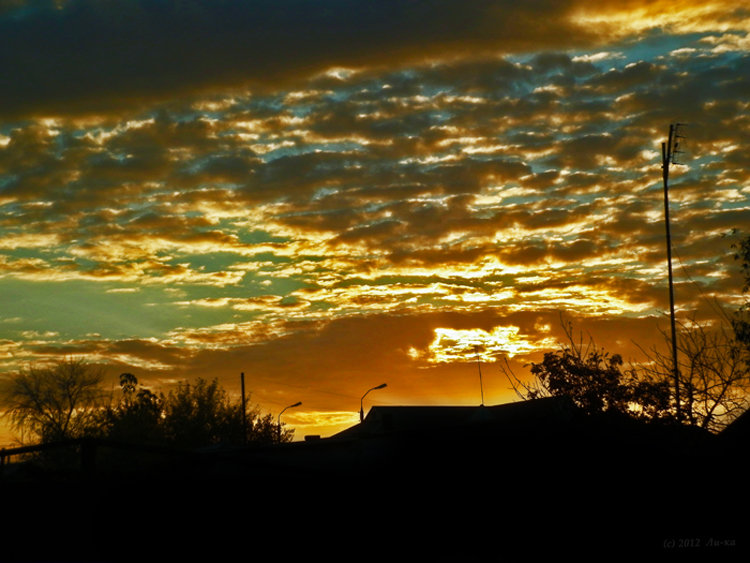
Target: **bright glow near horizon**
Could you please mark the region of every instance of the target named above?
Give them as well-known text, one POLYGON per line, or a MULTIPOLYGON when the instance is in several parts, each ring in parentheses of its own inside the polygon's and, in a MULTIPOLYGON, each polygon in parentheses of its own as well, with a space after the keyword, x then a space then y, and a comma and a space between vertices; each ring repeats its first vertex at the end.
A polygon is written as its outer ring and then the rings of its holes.
MULTIPOLYGON (((234 392, 238 373, 247 372, 254 402, 271 413, 302 399, 304 407, 288 415, 311 433, 325 434, 359 409, 359 396, 374 383, 389 383, 372 401, 387 404, 472 402, 476 389, 465 363, 478 359, 492 366, 503 356, 522 366, 558 344, 561 313, 607 348, 627 355, 658 342, 667 303, 660 148, 671 122, 687 122, 686 165, 674 168, 671 197, 679 314, 705 315, 706 296, 736 306, 741 284, 726 233, 750 225, 749 25, 742 7, 726 0, 657 4, 651 1, 518 3, 442 2, 439 9, 418 3, 370 3, 366 18, 359 3, 336 3, 342 10, 318 10, 320 2, 295 4, 300 13, 291 18, 281 0, 266 15, 240 4, 194 0, 195 13, 163 1, 154 11, 174 9, 171 35, 126 0, 104 3, 89 19, 76 17, 72 1, 54 8, 21 0, 0 7, 0 76, 15 77, 3 87, 0 123, 0 376, 32 363, 79 355, 105 364, 111 381, 127 370, 155 387, 184 379, 217 377, 234 392), (154 48, 147 53, 111 39, 137 35, 154 48), (92 24, 100 27, 93 44, 68 39, 89 36, 92 24)), ((488 403, 511 400, 506 384, 490 367, 486 377, 488 403)))
POLYGON ((498 357, 504 355, 511 358, 516 355, 549 348, 555 346, 556 340, 549 338, 542 338, 532 342, 520 335, 518 326, 499 326, 493 328, 489 332, 481 329, 465 329, 435 328, 435 339, 429 344, 427 358, 429 362, 440 363, 480 361, 491 363, 497 361, 498 357))

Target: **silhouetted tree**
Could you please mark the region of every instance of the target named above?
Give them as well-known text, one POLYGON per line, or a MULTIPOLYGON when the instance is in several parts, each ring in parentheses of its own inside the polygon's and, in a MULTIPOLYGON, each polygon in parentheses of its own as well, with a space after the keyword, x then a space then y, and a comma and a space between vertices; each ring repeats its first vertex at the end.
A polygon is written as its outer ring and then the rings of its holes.
POLYGON ((100 386, 102 379, 102 371, 80 359, 69 359, 58 362, 50 367, 39 367, 31 366, 10 376, 1 383, 0 395, 6 414, 10 419, 12 427, 21 433, 22 438, 28 434, 43 443, 81 437, 89 433, 96 424, 97 409, 102 405, 103 396, 100 386))
MULTIPOLYGON (((216 445, 240 445, 248 443, 272 443, 278 440, 278 429, 270 414, 262 415, 258 406, 245 402, 246 413, 243 419, 241 401, 232 399, 216 379, 209 381, 199 378, 192 384, 186 381, 180 382, 175 390, 157 395, 139 384, 134 374, 124 373, 120 375, 121 399, 101 411, 99 427, 101 436, 134 443, 160 443, 181 448, 195 448, 216 445)), ((282 441, 292 440, 293 431, 283 431, 282 441)))
MULTIPOLYGON (((555 351, 545 353, 542 362, 531 364, 532 382, 526 383, 515 376, 507 365, 504 370, 518 394, 526 400, 546 396, 566 396, 587 413, 618 413, 650 421, 677 422, 673 364, 670 350, 671 334, 662 333, 667 346, 643 351, 647 359, 625 368, 620 355, 609 353, 595 345, 591 338, 585 346, 582 339, 574 340, 570 324, 564 325, 568 341, 555 351)), ((750 406, 750 353, 734 335, 729 315, 721 315, 711 323, 700 323, 693 320, 679 322, 677 336, 681 410, 684 415, 681 423, 718 432, 750 406)))
POLYGON ((278 424, 273 420, 272 414, 268 413, 262 416, 258 416, 252 421, 252 426, 249 430, 249 435, 253 441, 266 444, 280 441, 282 442, 290 442, 293 438, 294 430, 285 428, 284 423, 278 424))
MULTIPOLYGON (((235 412, 226 393, 219 385, 217 379, 210 382, 200 378, 193 384, 186 382, 180 383, 175 391, 171 391, 164 399, 164 431, 167 440, 177 446, 188 447, 206 446, 222 442, 237 443, 241 438, 241 429, 234 424, 235 412)), ((236 412, 238 418, 241 413, 236 412)))
MULTIPOLYGON (((243 418, 241 401, 232 401, 227 393, 219 384, 217 378, 210 382, 199 378, 195 383, 181 382, 176 389, 161 397, 163 433, 167 442, 180 447, 200 447, 219 444, 238 445, 251 442, 256 443, 271 443, 277 441, 279 434, 270 414, 263 416, 257 406, 246 404, 246 412, 243 418)), ((281 434, 281 441, 291 441, 294 430, 283 430, 281 434)))
MULTIPOLYGON (((750 300, 746 299, 736 312, 732 320, 732 323, 736 338, 749 352, 750 350, 750 300)), ((741 269, 744 280, 742 291, 743 294, 747 294, 750 289, 750 235, 749 235, 732 244, 735 251, 735 259, 741 262, 741 269)))
POLYGON ((612 413, 650 420, 670 419, 669 381, 649 376, 641 377, 632 369, 624 369, 622 357, 618 354, 611 354, 596 345, 590 337, 585 345, 582 337, 575 340, 570 323, 562 323, 568 340, 558 350, 545 353, 541 362, 531 364, 530 370, 535 379, 530 383, 523 382, 512 373, 507 366, 504 370, 514 388, 523 399, 533 399, 548 396, 568 396, 578 408, 588 413, 612 413))
POLYGON ((192 448, 223 444, 270 443, 292 441, 294 430, 279 428, 270 414, 263 415, 257 405, 246 402, 244 418, 242 401, 232 399, 216 380, 198 379, 195 383, 181 382, 172 392, 158 394, 139 384, 135 375, 127 373, 120 374, 121 397, 106 399, 101 387, 102 372, 80 360, 67 360, 45 368, 32 367, 8 377, 0 383, 0 399, 14 429, 43 443, 87 436, 114 439, 122 442, 161 444, 185 448, 192 448))
POLYGON ((163 441, 163 431, 162 418, 163 402, 161 398, 145 387, 139 386, 136 376, 130 373, 124 373, 119 376, 122 395, 119 401, 108 405, 100 411, 96 428, 98 436, 129 442, 151 442, 158 443, 163 441))
MULTIPOLYGON (((708 323, 702 323, 692 319, 678 322, 677 340, 678 354, 678 366, 680 395, 679 400, 685 423, 692 426, 697 426, 714 432, 719 431, 747 409, 750 404, 750 352, 738 339, 731 327, 732 319, 721 311, 719 317, 708 323)), ((639 369, 644 375, 654 379, 672 382, 674 372, 672 356, 665 351, 654 348, 648 354, 649 361, 640 364, 639 369)), ((664 333, 665 343, 671 343, 671 336, 664 333)), ((671 393, 674 402, 674 388, 671 393)))

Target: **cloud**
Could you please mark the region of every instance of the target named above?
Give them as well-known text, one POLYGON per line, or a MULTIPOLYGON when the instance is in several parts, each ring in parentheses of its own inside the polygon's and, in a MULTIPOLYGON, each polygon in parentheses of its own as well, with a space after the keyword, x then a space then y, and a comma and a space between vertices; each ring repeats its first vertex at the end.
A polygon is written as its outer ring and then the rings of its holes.
POLYGON ((154 368, 166 381, 218 372, 229 381, 242 370, 258 372, 264 400, 281 402, 302 388, 338 389, 347 396, 314 408, 336 411, 358 394, 364 380, 392 372, 404 398, 454 392, 469 398, 476 384, 457 361, 430 364, 426 357, 438 329, 497 343, 512 337, 496 327, 517 327, 524 357, 538 353, 552 335, 533 327, 556 324, 557 309, 576 314, 618 346, 650 330, 665 307, 665 254, 660 149, 669 122, 687 121, 684 165, 672 168, 670 193, 680 308, 697 309, 706 295, 729 300, 738 295, 723 233, 748 223, 748 63, 742 22, 732 6, 719 18, 723 2, 702 2, 702 32, 680 35, 699 24, 687 2, 661 9, 656 3, 498 2, 260 2, 254 16, 242 2, 62 2, 28 5, 20 1, 0 6, 0 26, 20 56, 0 59, 6 70, 29 64, 29 77, 7 85, 0 136, 0 278, 11 319, 0 336, 4 364, 69 353, 88 354, 119 367, 154 368), (619 31, 608 24, 623 21, 623 6, 639 17, 619 31), (59 335, 24 340, 21 330, 59 335), (72 41, 50 54, 65 32, 72 41), (72 72, 76 64, 89 65, 90 75, 72 72), (653 22, 660 22, 674 34, 656 33, 653 22), (31 80, 41 86, 33 96, 25 91, 31 80), (267 54, 257 66, 253 53, 267 54), (294 61, 294 46, 305 45, 294 61), (586 24, 585 34, 569 35, 586 24))
MULTIPOLYGON (((190 276, 180 255, 229 252, 247 256, 260 251, 258 245, 243 243, 240 219, 252 207, 258 225, 286 233, 287 240, 323 241, 331 249, 353 247, 388 252, 394 262, 449 259, 471 262, 490 250, 498 234, 516 228, 528 239, 508 256, 585 258, 584 250, 609 246, 605 239, 592 238, 583 227, 591 216, 600 217, 600 233, 625 233, 636 220, 634 203, 625 197, 648 181, 656 151, 651 151, 661 101, 650 99, 665 86, 675 92, 678 108, 689 116, 714 107, 723 120, 711 129, 696 126, 689 141, 714 154, 713 162, 702 162, 692 188, 675 188, 675 202, 703 192, 721 173, 726 193, 740 193, 747 158, 741 149, 721 144, 741 131, 743 73, 746 57, 699 64, 688 74, 689 62, 681 60, 674 68, 642 61, 597 74, 591 62, 576 62, 569 55, 538 55, 523 65, 502 60, 458 62, 413 67, 408 78, 402 73, 350 75, 336 95, 295 96, 296 102, 268 111, 282 97, 235 98, 231 104, 201 115, 186 107, 160 111, 151 118, 85 124, 79 121, 49 120, 10 131, 0 161, 6 179, 3 191, 14 211, 2 221, 19 235, 3 247, 33 248, 33 241, 69 239, 76 263, 93 273, 140 272, 190 276), (576 229, 579 240, 541 245, 533 237, 562 228, 576 229), (367 120, 361 124, 361 95, 376 84, 397 84, 389 94, 366 97, 367 120), (505 95, 500 97, 486 77, 502 76, 505 95), (255 150, 249 149, 238 131, 253 131, 255 150), (564 83, 564 95, 534 85, 564 83), (387 122, 390 134, 382 138, 379 126, 387 122), (263 146, 288 146, 265 154, 263 146), (20 234, 33 221, 37 232, 20 234), (108 265, 99 270, 91 262, 108 265)), ((707 217, 708 210, 695 208, 691 222, 707 217)), ((49 263, 50 255, 32 258, 49 263)))
POLYGON ((312 3, 300 0, 263 0, 249 3, 230 0, 149 2, 72 0, 57 6, 50 1, 7 11, 0 21, 0 35, 4 37, 0 69, 3 113, 86 111, 108 109, 120 103, 135 103, 156 97, 182 95, 209 89, 273 83, 322 71, 333 66, 362 65, 397 60, 419 60, 431 56, 463 53, 478 49, 530 45, 547 36, 553 44, 566 29, 555 22, 563 15, 569 3, 537 1, 524 7, 516 3, 497 3, 484 0, 431 2, 386 0, 367 4, 337 0, 312 3), (540 19, 532 14, 541 9, 548 16, 540 19))
MULTIPOLYGON (((483 54, 502 54, 600 45, 614 35, 639 34, 662 25, 678 31, 725 31, 733 25, 742 30, 742 9, 728 2, 672 3, 667 7, 640 0, 623 3, 590 3, 577 0, 524 2, 472 0, 350 2, 346 0, 261 0, 250 3, 233 0, 100 1, 94 0, 70 0, 66 2, 17 2, 0 11, 0 105, 2 115, 94 113, 229 89, 280 87, 335 67, 361 68, 411 64, 438 59, 474 58, 483 54)), ((726 35, 719 45, 738 45, 726 35)))

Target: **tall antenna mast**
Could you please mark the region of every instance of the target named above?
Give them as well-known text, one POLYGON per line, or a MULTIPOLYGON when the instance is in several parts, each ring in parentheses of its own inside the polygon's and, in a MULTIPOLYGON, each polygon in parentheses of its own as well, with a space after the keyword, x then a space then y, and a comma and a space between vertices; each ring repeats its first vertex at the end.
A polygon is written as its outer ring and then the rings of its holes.
POLYGON ((662 162, 665 217, 668 274, 671 330, 672 358, 677 420, 681 422, 682 418, 680 397, 679 370, 677 359, 677 342, 674 303, 673 272, 672 267, 670 222, 669 215, 669 204, 668 191, 669 169, 671 164, 681 164, 675 161, 675 155, 683 152, 678 150, 679 142, 684 136, 678 134, 678 129, 682 124, 677 123, 669 125, 669 133, 667 142, 662 144, 662 162))

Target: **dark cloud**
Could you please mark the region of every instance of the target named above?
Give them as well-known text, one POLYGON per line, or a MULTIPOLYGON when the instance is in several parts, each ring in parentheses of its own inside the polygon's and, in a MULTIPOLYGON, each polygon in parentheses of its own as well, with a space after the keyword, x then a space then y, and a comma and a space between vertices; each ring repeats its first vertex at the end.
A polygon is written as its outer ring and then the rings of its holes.
POLYGON ((568 21, 571 2, 540 0, 522 3, 506 1, 468 0, 350 2, 346 0, 262 0, 251 2, 232 0, 111 0, 70 0, 62 3, 38 2, 0 12, 0 109, 5 116, 24 112, 57 113, 109 110, 122 103, 135 103, 194 92, 252 84, 266 86, 336 66, 410 62, 436 56, 451 57, 491 50, 538 49, 545 46, 586 42, 589 33, 568 21))
MULTIPOLYGON (((684 108, 716 107, 721 122, 712 128, 692 128, 690 141, 713 152, 687 180, 674 182, 675 200, 694 198, 682 204, 695 228, 717 228, 722 222, 742 219, 741 213, 716 215, 701 194, 711 189, 718 176, 739 186, 746 175, 742 102, 732 97, 742 81, 733 69, 742 69, 746 57, 739 55, 715 65, 700 63, 688 74, 689 61, 680 59, 673 68, 649 63, 630 65, 601 74, 592 71, 592 63, 576 61, 567 54, 543 53, 522 64, 487 59, 416 66, 408 71, 355 73, 341 81, 328 76, 332 92, 303 91, 301 107, 285 95, 240 97, 214 110, 178 103, 124 120, 86 124, 74 120, 10 129, 5 146, 0 145, 0 169, 5 175, 0 192, 23 201, 43 200, 46 205, 20 206, 2 222, 7 227, 34 221, 37 231, 56 232, 70 240, 88 240, 89 246, 153 237, 173 243, 207 241, 237 247, 237 232, 212 224, 200 211, 202 204, 248 205, 283 204, 265 218, 304 235, 310 231, 329 233, 334 246, 344 241, 387 251, 391 259, 435 264, 441 251, 455 260, 473 261, 496 231, 516 227, 541 232, 608 214, 608 222, 596 225, 600 234, 619 238, 624 249, 637 234, 641 244, 661 245, 644 216, 660 206, 658 192, 645 207, 623 198, 648 178, 643 153, 654 146, 655 108, 649 97, 665 85, 676 91, 716 79, 716 88, 699 88, 684 108), (516 193, 509 200, 479 205, 478 195, 516 193), (442 241, 455 233, 466 241, 447 245, 442 241), (172 203, 191 214, 177 219, 172 203), (240 133, 251 130, 251 141, 240 133)), ((589 234, 578 233, 581 243, 558 248, 527 241, 509 256, 548 258, 554 253, 590 248, 589 234)), ((658 163, 655 159, 652 182, 658 182, 658 163)), ((586 252, 572 252, 569 259, 586 257, 586 252)))

